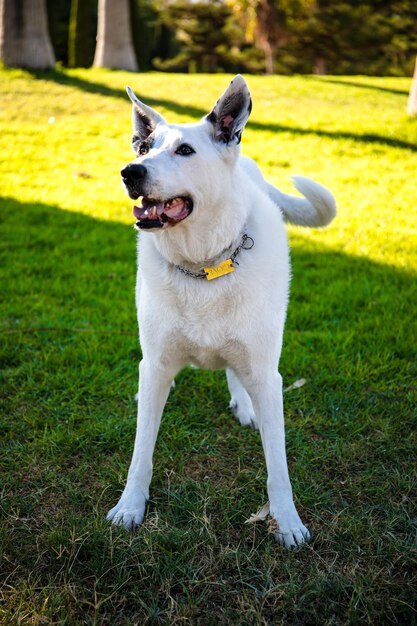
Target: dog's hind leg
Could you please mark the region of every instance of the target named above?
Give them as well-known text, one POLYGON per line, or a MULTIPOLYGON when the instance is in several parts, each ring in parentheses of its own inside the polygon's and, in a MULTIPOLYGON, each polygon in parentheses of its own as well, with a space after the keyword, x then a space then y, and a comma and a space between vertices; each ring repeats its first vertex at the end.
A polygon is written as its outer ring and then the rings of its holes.
POLYGON ((251 396, 261 436, 265 457, 268 477, 267 484, 270 508, 270 529, 277 541, 287 548, 293 548, 307 541, 310 537, 309 531, 303 524, 294 505, 292 489, 288 472, 285 445, 284 418, 283 412, 282 381, 280 374, 271 367, 265 367, 253 377, 242 372, 242 379, 251 396))
POLYGON ((256 429, 258 428, 255 415, 250 397, 233 370, 229 368, 226 371, 226 375, 231 398, 229 406, 235 416, 242 426, 250 426, 256 429))
POLYGON ((126 485, 117 505, 108 512, 107 519, 116 525, 120 525, 131 530, 142 523, 149 494, 149 488, 152 475, 152 458, 164 406, 169 393, 173 378, 177 372, 165 370, 156 364, 150 363, 143 360, 140 364, 137 428, 133 454, 126 485))

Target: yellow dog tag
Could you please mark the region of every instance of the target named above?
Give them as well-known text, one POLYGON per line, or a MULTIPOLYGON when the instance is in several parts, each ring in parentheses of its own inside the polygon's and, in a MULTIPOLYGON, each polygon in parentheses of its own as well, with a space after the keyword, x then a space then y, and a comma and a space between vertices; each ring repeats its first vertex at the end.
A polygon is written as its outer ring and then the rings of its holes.
POLYGON ((204 267, 204 271, 206 274, 208 280, 212 280, 227 274, 233 272, 235 269, 230 258, 215 267, 204 267))

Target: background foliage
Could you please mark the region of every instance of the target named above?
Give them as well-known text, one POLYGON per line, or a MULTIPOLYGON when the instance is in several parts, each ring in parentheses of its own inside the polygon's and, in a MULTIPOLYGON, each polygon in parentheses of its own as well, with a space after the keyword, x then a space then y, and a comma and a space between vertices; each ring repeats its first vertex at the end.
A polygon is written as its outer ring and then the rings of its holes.
MULTIPOLYGON (((139 65, 142 70, 155 69, 190 71, 229 71, 298 73, 363 74, 386 75, 411 75, 417 48, 417 3, 413 0, 355 0, 336 2, 329 0, 222 0, 192 2, 188 0, 130 0, 133 38, 139 65)), ((94 55, 97 15, 97 0, 72 0, 73 8, 70 0, 48 0, 50 28, 57 59, 65 65, 89 65, 94 55), (82 49, 78 54, 74 49, 74 36, 75 32, 83 32, 77 44, 82 49)))

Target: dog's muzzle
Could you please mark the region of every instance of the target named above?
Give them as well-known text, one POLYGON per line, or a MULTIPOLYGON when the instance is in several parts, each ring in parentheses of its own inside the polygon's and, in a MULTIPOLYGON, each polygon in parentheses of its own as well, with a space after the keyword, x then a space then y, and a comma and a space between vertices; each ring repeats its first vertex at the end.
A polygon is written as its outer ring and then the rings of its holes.
POLYGON ((133 207, 133 213, 137 220, 135 227, 138 229, 145 229, 149 230, 169 227, 179 223, 189 216, 193 209, 193 199, 187 195, 180 195, 166 200, 151 198, 146 195, 147 169, 143 164, 131 163, 121 170, 121 174, 123 182, 130 197, 135 200, 140 199, 140 204, 133 207))

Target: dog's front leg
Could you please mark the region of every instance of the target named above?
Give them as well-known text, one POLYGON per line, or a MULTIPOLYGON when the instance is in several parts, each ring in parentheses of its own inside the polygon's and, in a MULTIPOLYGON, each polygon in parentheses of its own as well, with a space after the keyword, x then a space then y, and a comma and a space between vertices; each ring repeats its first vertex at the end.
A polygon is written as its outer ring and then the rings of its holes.
POLYGON ((139 382, 137 427, 133 454, 128 474, 127 482, 118 504, 108 512, 107 519, 116 525, 121 525, 131 530, 142 523, 145 511, 146 503, 149 498, 149 487, 152 475, 152 459, 163 410, 168 396, 174 373, 170 373, 158 365, 153 365, 142 359, 139 369, 139 382))
POLYGON ((287 548, 292 548, 305 542, 311 537, 308 530, 303 524, 294 505, 291 485, 289 476, 286 456, 282 388, 282 379, 279 373, 275 371, 266 371, 261 377, 257 375, 256 380, 245 380, 245 385, 252 399, 262 441, 266 462, 268 478, 267 484, 270 507, 271 524, 276 540, 287 548))

